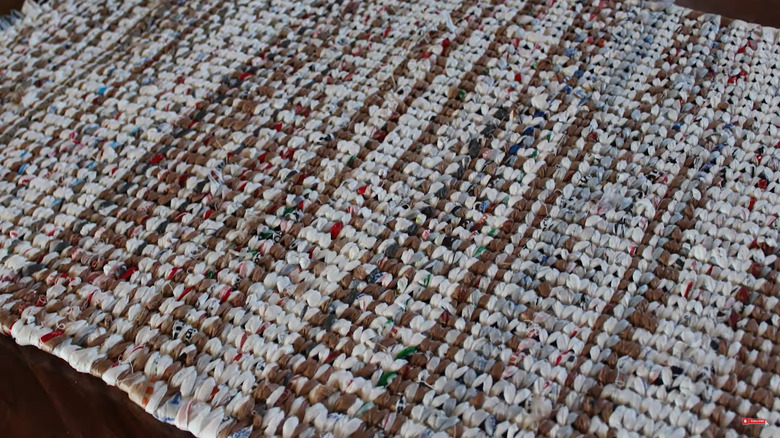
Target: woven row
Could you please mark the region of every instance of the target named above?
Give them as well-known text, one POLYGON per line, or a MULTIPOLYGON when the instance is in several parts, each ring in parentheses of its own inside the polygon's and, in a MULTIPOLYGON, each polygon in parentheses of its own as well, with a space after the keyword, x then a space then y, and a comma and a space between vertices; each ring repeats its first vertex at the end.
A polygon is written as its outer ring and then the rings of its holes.
POLYGON ((33 344, 118 387, 154 416, 201 437, 296 436, 614 436, 625 433, 647 436, 772 436, 780 422, 776 407, 780 386, 777 280, 778 140, 776 65, 780 52, 776 32, 672 7, 660 9, 634 1, 393 1, 341 2, 323 1, 48 3, 4 33, 0 56, 2 115, 0 162, 0 326, 20 344, 33 344), (743 417, 766 418, 764 427, 743 424, 743 417))

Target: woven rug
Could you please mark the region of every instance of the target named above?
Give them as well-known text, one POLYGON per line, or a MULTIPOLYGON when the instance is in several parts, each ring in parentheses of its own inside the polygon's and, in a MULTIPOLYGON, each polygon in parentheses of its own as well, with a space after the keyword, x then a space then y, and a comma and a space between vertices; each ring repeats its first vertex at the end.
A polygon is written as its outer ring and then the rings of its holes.
POLYGON ((0 51, 0 325, 18 344, 36 346, 122 389, 151 415, 201 437, 536 436, 778 436, 780 421, 778 203, 780 47, 776 31, 669 6, 626 1, 290 1, 109 1, 27 3, 25 18, 2 32, 0 51))

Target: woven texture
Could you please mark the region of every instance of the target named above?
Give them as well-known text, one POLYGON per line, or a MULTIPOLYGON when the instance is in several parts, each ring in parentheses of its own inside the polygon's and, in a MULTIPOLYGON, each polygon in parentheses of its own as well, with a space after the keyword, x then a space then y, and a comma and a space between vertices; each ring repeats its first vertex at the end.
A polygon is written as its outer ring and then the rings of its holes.
POLYGON ((779 128, 777 32, 671 6, 664 9, 631 1, 328 1, 132 1, 27 3, 27 18, 0 34, 0 145, 0 325, 18 344, 32 344, 120 388, 152 415, 201 437, 430 436, 628 436, 625 432, 654 437, 777 435, 780 360, 777 273, 779 128), (743 417, 766 418, 767 426, 743 425, 743 417))

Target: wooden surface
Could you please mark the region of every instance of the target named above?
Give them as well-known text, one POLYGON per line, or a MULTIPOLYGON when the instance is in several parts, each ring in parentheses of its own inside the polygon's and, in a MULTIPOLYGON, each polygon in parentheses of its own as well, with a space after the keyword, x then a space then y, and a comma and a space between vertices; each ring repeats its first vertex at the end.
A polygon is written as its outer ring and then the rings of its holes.
POLYGON ((5 15, 9 13, 12 9, 20 10, 23 4, 23 0, 0 0, 0 15, 5 15))
POLYGON ((677 0, 675 4, 709 13, 713 13, 740 20, 757 23, 767 26, 780 27, 780 0, 677 0))
MULTIPOLYGON (((705 12, 721 14, 728 17, 775 27, 780 27, 780 0, 676 0, 676 4, 705 12)), ((20 10, 24 0, 0 0, 0 15, 7 14, 10 10, 15 9, 20 10)))
MULTIPOLYGON (((780 27, 780 0, 677 0, 676 4, 705 12, 715 13, 729 17, 746 21, 758 23, 769 26, 780 27)), ((24 0, 0 0, 0 15, 6 14, 12 9, 21 9, 24 0)))
POLYGON ((108 386, 101 380, 90 375, 77 372, 63 360, 30 346, 20 347, 9 337, 0 334, 0 437, 9 438, 49 438, 75 437, 126 438, 192 438, 191 434, 180 430, 171 425, 160 422, 130 401, 126 394, 117 388, 108 386))

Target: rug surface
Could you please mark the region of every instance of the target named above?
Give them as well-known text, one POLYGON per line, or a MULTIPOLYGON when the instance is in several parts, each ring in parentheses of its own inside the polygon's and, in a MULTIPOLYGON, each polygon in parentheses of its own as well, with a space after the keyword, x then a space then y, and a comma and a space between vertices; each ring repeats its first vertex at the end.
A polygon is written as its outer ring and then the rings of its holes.
POLYGON ((27 3, 26 18, 0 34, 0 326, 19 344, 32 344, 120 388, 148 412, 199 437, 431 436, 778 436, 780 423, 780 310, 778 272, 780 46, 776 31, 677 8, 629 1, 290 1, 132 1, 27 3))

